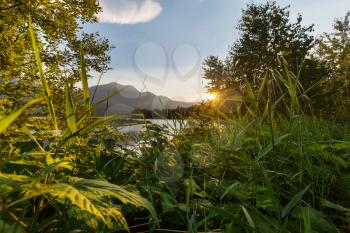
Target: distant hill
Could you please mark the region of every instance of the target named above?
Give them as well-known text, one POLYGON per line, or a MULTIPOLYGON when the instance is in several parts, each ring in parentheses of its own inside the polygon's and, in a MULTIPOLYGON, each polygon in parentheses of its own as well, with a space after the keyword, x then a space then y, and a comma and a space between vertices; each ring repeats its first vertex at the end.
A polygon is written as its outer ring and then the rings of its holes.
POLYGON ((107 114, 107 115, 114 114, 131 114, 134 110, 141 109, 153 110, 160 109, 158 110, 167 109, 174 109, 178 107, 187 108, 195 104, 195 103, 176 101, 164 96, 158 96, 150 92, 140 92, 134 87, 130 85, 122 85, 115 82, 109 84, 99 85, 96 91, 96 86, 90 87, 90 94, 91 98, 95 93, 93 104, 98 102, 108 96, 114 93, 118 93, 112 97, 108 101, 108 109, 107 106, 107 100, 99 104, 95 110, 94 114, 99 116, 107 114))

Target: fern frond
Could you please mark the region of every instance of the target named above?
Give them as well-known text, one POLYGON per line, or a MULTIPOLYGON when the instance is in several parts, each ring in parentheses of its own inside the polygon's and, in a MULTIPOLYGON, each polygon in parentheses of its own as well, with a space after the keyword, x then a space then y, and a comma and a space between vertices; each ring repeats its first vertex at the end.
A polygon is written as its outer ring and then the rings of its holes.
POLYGON ((41 178, 45 177, 48 174, 57 170, 62 169, 66 169, 71 170, 73 169, 72 162, 68 160, 61 160, 63 161, 55 162, 53 163, 44 168, 44 169, 41 173, 41 178))
POLYGON ((100 211, 84 194, 74 187, 68 184, 64 183, 52 184, 33 183, 29 184, 22 185, 22 189, 25 190, 23 194, 23 198, 22 198, 10 204, 14 205, 27 200, 43 195, 55 200, 62 204, 65 204, 67 199, 72 204, 85 211, 93 215, 102 221, 106 223, 105 219, 100 211))
POLYGON ((110 196, 116 198, 124 204, 131 204, 137 207, 142 207, 147 209, 150 213, 153 218, 157 221, 157 216, 155 211, 151 203, 136 192, 129 191, 122 187, 108 182, 103 180, 96 180, 77 178, 78 177, 73 178, 71 177, 71 181, 73 186, 79 189, 84 189, 93 192, 98 193, 101 195, 110 196))

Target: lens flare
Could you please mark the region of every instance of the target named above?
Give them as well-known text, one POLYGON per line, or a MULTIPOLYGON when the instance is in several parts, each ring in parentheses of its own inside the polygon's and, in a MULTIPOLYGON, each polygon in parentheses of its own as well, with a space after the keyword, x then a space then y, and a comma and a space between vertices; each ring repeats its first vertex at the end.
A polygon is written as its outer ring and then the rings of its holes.
POLYGON ((212 101, 216 99, 217 97, 218 96, 214 93, 207 93, 205 99, 209 101, 212 101))

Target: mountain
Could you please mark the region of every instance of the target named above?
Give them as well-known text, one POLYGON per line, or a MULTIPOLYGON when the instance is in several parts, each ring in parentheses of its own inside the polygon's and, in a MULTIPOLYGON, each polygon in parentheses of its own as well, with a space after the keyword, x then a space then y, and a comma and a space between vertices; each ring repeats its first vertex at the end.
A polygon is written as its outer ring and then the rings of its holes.
POLYGON ((130 85, 122 85, 114 82, 107 84, 97 86, 99 87, 94 86, 90 87, 90 93, 91 99, 94 95, 93 104, 97 103, 105 98, 110 95, 113 95, 110 99, 99 104, 96 108, 94 112, 95 115, 105 115, 106 111, 108 115, 113 114, 131 114, 134 110, 141 109, 153 110, 158 109, 175 109, 178 107, 188 108, 196 103, 176 101, 164 96, 158 96, 150 92, 140 92, 134 87, 130 85), (108 103, 108 109, 107 106, 107 101, 108 103), (116 95, 112 94, 117 93, 116 95))

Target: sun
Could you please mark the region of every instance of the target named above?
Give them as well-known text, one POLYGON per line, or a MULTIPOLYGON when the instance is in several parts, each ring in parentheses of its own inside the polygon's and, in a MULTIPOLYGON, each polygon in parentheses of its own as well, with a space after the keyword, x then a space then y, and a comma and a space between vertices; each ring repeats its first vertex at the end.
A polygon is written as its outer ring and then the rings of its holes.
POLYGON ((218 96, 214 93, 207 93, 205 99, 208 101, 212 101, 216 99, 217 97, 218 96))

